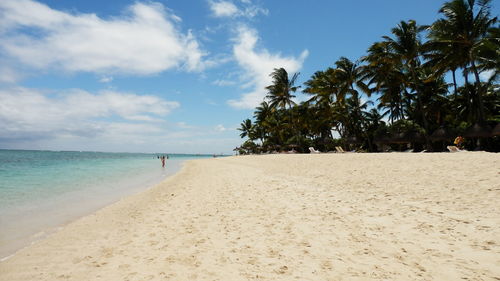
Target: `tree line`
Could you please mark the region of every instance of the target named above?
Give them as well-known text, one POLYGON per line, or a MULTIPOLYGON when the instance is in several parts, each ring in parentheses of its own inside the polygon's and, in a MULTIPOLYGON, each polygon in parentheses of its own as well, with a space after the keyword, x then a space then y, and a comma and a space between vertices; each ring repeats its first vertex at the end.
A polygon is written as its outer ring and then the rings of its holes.
POLYGON ((483 149, 498 151, 500 146, 499 137, 492 137, 498 133, 500 117, 500 99, 498 79, 500 55, 500 38, 498 18, 491 15, 491 0, 452 0, 443 4, 439 11, 441 17, 430 25, 420 25, 414 20, 402 21, 386 36, 369 46, 366 55, 354 62, 343 56, 331 67, 317 72, 302 86, 295 85, 299 74, 289 75, 284 68, 277 68, 270 74, 273 83, 266 88, 267 95, 264 101, 256 108, 252 119, 246 119, 241 123, 240 136, 247 139, 237 150, 240 154, 295 150, 305 152, 310 145, 322 151, 332 151, 335 146, 373 152, 388 149, 404 149, 410 146, 416 150, 439 151, 456 136, 465 135, 467 148, 472 149, 479 146, 483 149), (296 104, 293 100, 300 87, 308 97, 307 101, 296 104), (450 84, 444 79, 447 74, 450 79, 450 84), (376 102, 369 100, 372 95, 376 102))

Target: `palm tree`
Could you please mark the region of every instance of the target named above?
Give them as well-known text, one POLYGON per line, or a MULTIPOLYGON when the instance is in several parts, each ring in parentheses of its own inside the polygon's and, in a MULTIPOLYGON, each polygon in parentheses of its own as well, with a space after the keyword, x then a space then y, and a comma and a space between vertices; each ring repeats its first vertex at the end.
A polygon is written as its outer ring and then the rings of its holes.
POLYGON ((268 126, 269 128, 269 119, 273 112, 273 110, 269 105, 267 102, 263 101, 256 109, 254 113, 255 123, 254 125, 254 129, 256 136, 260 139, 262 144, 264 143, 269 133, 268 126))
POLYGON ((436 76, 433 69, 425 66, 419 73, 421 77, 419 80, 421 84, 420 89, 422 89, 422 96, 426 117, 430 124, 429 125, 432 129, 436 129, 442 125, 443 125, 445 116, 449 109, 448 104, 448 99, 447 97, 449 85, 445 81, 444 76, 436 76))
POLYGON ((358 62, 353 62, 343 56, 335 62, 336 67, 335 70, 335 80, 337 84, 338 90, 336 94, 338 103, 345 101, 350 103, 348 109, 355 111, 349 115, 355 118, 346 121, 344 126, 347 130, 347 133, 352 136, 361 137, 361 126, 360 122, 362 117, 360 102, 360 94, 356 88, 360 89, 369 96, 371 92, 363 81, 365 78, 362 71, 363 71, 358 62), (349 95, 350 99, 345 99, 349 95))
POLYGON ((325 106, 329 106, 335 101, 337 101, 336 96, 337 91, 338 93, 338 86, 335 75, 335 69, 329 68, 325 71, 317 71, 309 80, 304 83, 306 87, 303 92, 312 96, 309 102, 314 102, 319 105, 325 106))
POLYGON ((404 70, 408 76, 407 82, 409 82, 406 86, 416 91, 416 102, 417 104, 414 118, 419 119, 427 132, 429 130, 427 121, 425 117, 424 109, 422 101, 422 91, 419 87, 420 83, 418 77, 418 72, 421 65, 420 54, 421 56, 421 48, 422 44, 420 38, 420 33, 426 28, 423 26, 419 26, 413 19, 407 22, 401 21, 399 25, 391 30, 392 35, 393 33, 394 38, 386 36, 383 37, 388 47, 393 54, 395 58, 401 62, 404 70))
POLYGON ((495 28, 490 28, 487 35, 482 41, 478 47, 478 59, 479 63, 478 68, 482 71, 491 71, 491 75, 488 82, 486 83, 491 84, 498 79, 499 74, 500 70, 500 28, 494 27, 495 28))
POLYGON ((306 103, 312 110, 309 115, 314 117, 310 119, 310 132, 313 138, 321 140, 322 143, 327 143, 332 137, 331 130, 337 120, 334 117, 332 110, 334 106, 344 102, 343 100, 339 100, 338 94, 338 84, 336 80, 335 69, 329 68, 325 71, 317 71, 309 80, 304 83, 306 87, 303 92, 312 96, 306 103))
POLYGON ((290 107, 296 103, 292 100, 295 96, 290 93, 296 91, 301 86, 294 86, 299 73, 294 74, 290 80, 287 72, 284 68, 274 69, 274 70, 270 75, 273 79, 272 85, 265 87, 268 91, 267 97, 270 102, 270 106, 273 108, 280 108, 285 109, 290 107))
POLYGON ((248 137, 249 139, 253 139, 253 125, 251 120, 250 119, 246 119, 240 124, 240 128, 237 129, 240 131, 241 131, 240 136, 242 138, 248 137))
MULTIPOLYGON (((291 108, 296 103, 292 100, 295 96, 291 93, 296 91, 301 86, 294 86, 299 73, 295 73, 290 79, 287 72, 284 68, 274 69, 274 71, 270 75, 273 79, 272 84, 266 87, 268 91, 267 97, 270 103, 270 107, 276 109, 278 108, 284 111, 291 108)), ((297 135, 297 130, 295 126, 291 110, 289 110, 289 117, 291 129, 294 133, 294 135, 297 135)), ((285 128, 281 127, 279 128, 282 130, 285 128)), ((285 143, 280 143, 281 146, 285 143)))
POLYGON ((265 122, 266 118, 271 115, 273 110, 266 101, 263 101, 256 109, 254 113, 254 118, 256 119, 256 123, 261 123, 265 122))
POLYGON ((347 57, 342 57, 337 61, 335 63, 336 67, 335 72, 335 79, 337 83, 338 90, 337 95, 337 100, 340 101, 344 99, 348 93, 353 97, 358 98, 360 93, 356 90, 355 86, 370 96, 371 92, 363 81, 365 78, 362 72, 362 68, 359 67, 359 63, 350 61, 347 57))
POLYGON ((406 90, 407 78, 404 72, 402 63, 397 56, 391 51, 387 42, 375 42, 368 50, 368 54, 361 59, 368 64, 362 66, 364 77, 368 85, 375 85, 370 91, 380 93, 378 108, 387 110, 381 114, 388 117, 391 123, 400 119, 405 118, 405 114, 408 109, 410 101, 409 96, 406 90))
POLYGON ((309 100, 298 105, 293 102, 294 94, 299 87, 295 85, 298 74, 289 77, 285 69, 277 68, 270 74, 273 83, 267 87, 266 100, 257 107, 254 113, 255 124, 249 118, 241 123, 241 137, 250 137, 241 148, 245 153, 259 151, 258 143, 251 141, 259 138, 263 149, 278 150, 285 145, 299 145, 302 149, 312 144, 323 149, 337 145, 349 136, 357 137, 351 143, 363 142, 363 147, 375 152, 374 137, 380 138, 390 132, 416 132, 420 135, 425 135, 429 149, 429 132, 444 124, 451 125, 459 131, 468 127, 470 123, 485 121, 498 122, 500 106, 498 76, 500 65, 500 32, 497 19, 490 16, 490 0, 447 0, 439 12, 444 16, 429 27, 419 26, 414 20, 402 21, 391 31, 391 36, 384 36, 382 41, 371 45, 366 56, 354 62, 344 57, 335 62, 335 66, 315 73, 306 83, 304 93, 311 95, 309 100), (378 106, 367 112, 369 102, 362 103, 361 93, 378 93, 378 106), (463 74, 464 85, 458 85, 455 75, 460 69, 463 74), (480 79, 480 73, 491 72, 490 78, 484 84, 480 79), (428 29, 429 41, 424 43, 420 37, 424 29, 428 29), (448 71, 452 74, 453 84, 446 84, 444 76, 448 71), (334 140, 332 134, 333 129, 339 133, 340 139, 334 140), (389 126, 380 120, 388 116, 389 126), (475 77, 475 83, 469 83, 469 76, 475 77), (450 95, 449 89, 453 86, 454 95, 450 95))
POLYGON ((375 138, 376 131, 380 128, 383 123, 382 119, 383 117, 378 111, 377 109, 373 108, 367 112, 363 112, 363 129, 368 145, 369 152, 370 151, 376 151, 374 145, 373 147, 373 143, 375 138))
POLYGON ((464 59, 465 55, 461 52, 462 50, 453 43, 453 33, 445 26, 446 22, 444 21, 437 21, 430 27, 429 38, 432 39, 423 45, 424 58, 428 61, 424 64, 433 68, 435 72, 436 76, 440 76, 449 71, 451 71, 454 89, 454 94, 456 97, 457 89, 456 70, 461 67, 466 67, 466 63, 464 59))
POLYGON ((476 80, 475 95, 477 97, 479 117, 478 115, 479 122, 484 122, 484 107, 481 88, 481 84, 477 62, 480 58, 479 53, 489 29, 497 23, 497 18, 491 18, 490 13, 490 6, 491 0, 453 0, 443 4, 439 12, 445 17, 438 20, 434 23, 430 34, 433 41, 448 44, 456 49, 456 54, 458 54, 448 61, 452 61, 451 65, 457 63, 464 68, 464 77, 467 79, 468 73, 467 67, 471 68, 476 80))

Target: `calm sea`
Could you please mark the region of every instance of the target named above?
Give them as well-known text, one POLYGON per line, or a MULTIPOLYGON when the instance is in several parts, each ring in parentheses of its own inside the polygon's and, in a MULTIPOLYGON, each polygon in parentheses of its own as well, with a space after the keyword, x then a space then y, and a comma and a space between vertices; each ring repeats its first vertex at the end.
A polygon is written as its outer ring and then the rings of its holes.
POLYGON ((119 153, 55 151, 0 150, 0 259, 7 257, 19 249, 42 238, 60 226, 82 216, 90 213, 121 198, 144 190, 158 183, 168 176, 179 170, 183 161, 212 156, 202 155, 168 154, 169 158, 166 163, 166 167, 162 168, 161 163, 156 154, 130 153, 119 153))

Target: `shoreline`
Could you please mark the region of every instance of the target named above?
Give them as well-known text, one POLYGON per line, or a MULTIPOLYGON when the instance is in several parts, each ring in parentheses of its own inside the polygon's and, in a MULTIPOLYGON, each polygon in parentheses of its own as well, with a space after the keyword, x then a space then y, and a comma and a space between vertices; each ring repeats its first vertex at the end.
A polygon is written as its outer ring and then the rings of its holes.
MULTIPOLYGON (((0 263, 10 258, 20 251, 48 238, 70 224, 84 217, 91 215, 100 210, 106 207, 114 204, 128 197, 136 195, 155 187, 176 174, 182 169, 186 160, 182 160, 178 163, 171 163, 170 167, 163 170, 162 175, 159 177, 152 173, 149 178, 134 179, 134 183, 130 183, 125 187, 120 189, 118 194, 112 196, 110 191, 106 191, 100 195, 107 194, 106 196, 96 201, 91 201, 87 198, 86 203, 82 203, 75 208, 71 209, 71 214, 59 215, 60 218, 51 220, 49 219, 38 228, 36 232, 30 232, 31 234, 24 235, 11 241, 18 245, 10 248, 15 249, 10 251, 8 246, 4 252, 9 253, 5 256, 0 256, 0 263)), ((54 215, 63 212, 68 209, 61 210, 51 209, 43 211, 50 216, 51 212, 54 215)), ((67 205, 67 202, 58 202, 59 205, 67 205)))
POLYGON ((498 167, 500 156, 492 153, 437 154, 354 154, 282 155, 248 156, 186 161, 180 171, 147 190, 122 199, 74 222, 36 244, 21 250, 8 260, 0 262, 0 275, 10 280, 51 280, 61 278, 72 280, 172 279, 225 280, 269 279, 273 280, 342 278, 349 279, 356 278, 412 280, 416 279, 454 280, 466 277, 494 278, 500 274, 498 266, 500 250, 500 212, 494 204, 500 193, 498 167))

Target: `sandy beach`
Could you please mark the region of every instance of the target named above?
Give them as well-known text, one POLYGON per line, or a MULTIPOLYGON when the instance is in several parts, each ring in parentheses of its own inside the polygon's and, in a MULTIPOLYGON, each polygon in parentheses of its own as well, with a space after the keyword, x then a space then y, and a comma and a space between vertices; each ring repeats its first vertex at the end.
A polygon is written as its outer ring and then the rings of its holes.
POLYGON ((309 280, 500 280, 500 154, 480 152, 458 153, 412 153, 284 155, 243 156, 189 161, 180 172, 148 191, 129 197, 69 224, 53 235, 21 251, 0 264, 0 280, 309 280))

